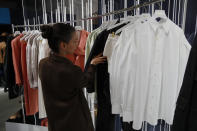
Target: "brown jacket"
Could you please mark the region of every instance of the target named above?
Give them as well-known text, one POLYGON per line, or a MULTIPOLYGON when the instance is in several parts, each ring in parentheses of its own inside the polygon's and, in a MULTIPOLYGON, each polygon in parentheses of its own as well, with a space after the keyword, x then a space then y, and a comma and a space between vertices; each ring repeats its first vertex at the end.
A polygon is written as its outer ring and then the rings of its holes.
POLYGON ((92 65, 86 73, 83 73, 79 67, 74 65, 66 58, 51 54, 49 58, 42 59, 39 65, 39 75, 42 83, 43 95, 47 114, 49 122, 49 131, 92 131, 94 130, 88 105, 83 93, 82 88, 87 87, 95 83, 93 83, 94 78, 95 66, 92 65))

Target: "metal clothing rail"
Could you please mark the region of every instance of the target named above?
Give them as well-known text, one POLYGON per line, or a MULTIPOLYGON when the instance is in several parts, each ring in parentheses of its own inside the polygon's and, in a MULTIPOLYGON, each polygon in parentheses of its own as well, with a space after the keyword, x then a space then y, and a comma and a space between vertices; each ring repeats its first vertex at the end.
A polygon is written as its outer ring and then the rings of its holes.
MULTIPOLYGON (((126 11, 131 11, 138 8, 146 7, 146 6, 160 2, 164 2, 166 0, 153 0, 151 1, 142 3, 144 4, 135 5, 137 6, 132 6, 128 8, 126 8, 119 10, 107 13, 101 15, 97 15, 92 17, 85 18, 77 20, 64 22, 62 23, 69 23, 83 21, 94 19, 101 18, 105 16, 113 15, 122 13, 126 11)), ((48 24, 44 24, 28 25, 13 25, 12 23, 12 28, 28 27, 33 27, 47 25, 52 25, 52 23, 48 24)))

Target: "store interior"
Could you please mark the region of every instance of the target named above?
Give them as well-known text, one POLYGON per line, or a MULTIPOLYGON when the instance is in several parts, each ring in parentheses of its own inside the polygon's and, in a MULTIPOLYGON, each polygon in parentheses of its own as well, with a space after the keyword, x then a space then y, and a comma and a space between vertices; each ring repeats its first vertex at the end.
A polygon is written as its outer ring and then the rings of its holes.
POLYGON ((96 131, 197 131, 197 87, 196 83, 197 77, 197 1, 195 0, 0 0, 0 117, 0 131, 96 131), (65 54, 64 61, 53 54, 58 55, 51 43, 57 43, 60 50, 62 42, 67 43, 67 39, 72 31, 76 32, 77 44, 76 48, 73 53, 65 54), (56 63, 54 69, 51 65, 58 61, 61 61, 69 71, 61 69, 61 63, 56 63), (49 57, 48 65, 42 69, 41 62, 49 57), (77 67, 81 70, 77 73, 71 69, 77 67), (95 62, 97 57, 97 61, 105 58, 107 62, 95 62), (69 69, 70 65, 66 67, 68 61, 72 64, 73 68, 69 69), (59 60, 51 62, 53 55, 59 60), (85 78, 89 82, 83 82, 85 78), (61 38, 64 33, 65 39, 61 38), (55 81, 58 86, 54 86, 55 81), (46 70, 49 68, 54 70, 46 70))

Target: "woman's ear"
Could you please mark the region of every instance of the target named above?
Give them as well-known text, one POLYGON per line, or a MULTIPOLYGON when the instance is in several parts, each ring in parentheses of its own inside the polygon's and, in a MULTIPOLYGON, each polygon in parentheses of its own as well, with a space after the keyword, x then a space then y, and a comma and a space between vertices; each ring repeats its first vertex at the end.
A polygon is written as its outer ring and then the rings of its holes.
POLYGON ((67 45, 63 42, 60 43, 60 48, 63 49, 67 48, 67 45))

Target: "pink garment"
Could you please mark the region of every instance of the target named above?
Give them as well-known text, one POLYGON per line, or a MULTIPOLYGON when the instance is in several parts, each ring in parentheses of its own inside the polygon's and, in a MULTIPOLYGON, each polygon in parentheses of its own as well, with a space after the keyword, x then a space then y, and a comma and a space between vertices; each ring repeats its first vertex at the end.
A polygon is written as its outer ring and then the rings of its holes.
POLYGON ((85 49, 87 38, 89 34, 90 33, 84 30, 81 30, 80 33, 80 38, 78 47, 75 51, 73 55, 66 55, 66 57, 70 60, 76 65, 79 66, 84 72, 84 65, 85 53, 85 49))
POLYGON ((13 39, 11 43, 12 51, 13 64, 15 73, 16 84, 18 85, 22 85, 23 83, 22 74, 21 59, 21 47, 20 38, 23 37, 23 34, 21 34, 18 36, 14 39, 13 39))
POLYGON ((27 43, 25 41, 21 41, 21 62, 22 70, 23 78, 24 84, 23 82, 24 87, 24 91, 25 107, 27 117, 29 115, 33 115, 37 113, 38 111, 38 90, 37 88, 33 89, 35 88, 30 88, 30 85, 28 80, 27 71, 26 53, 26 49, 27 43))
POLYGON ((80 34, 80 38, 79 45, 76 51, 75 50, 75 55, 77 55, 76 59, 75 64, 76 65, 80 66, 83 71, 84 71, 84 64, 85 54, 85 50, 86 42, 89 34, 90 33, 84 30, 82 30, 80 34))

